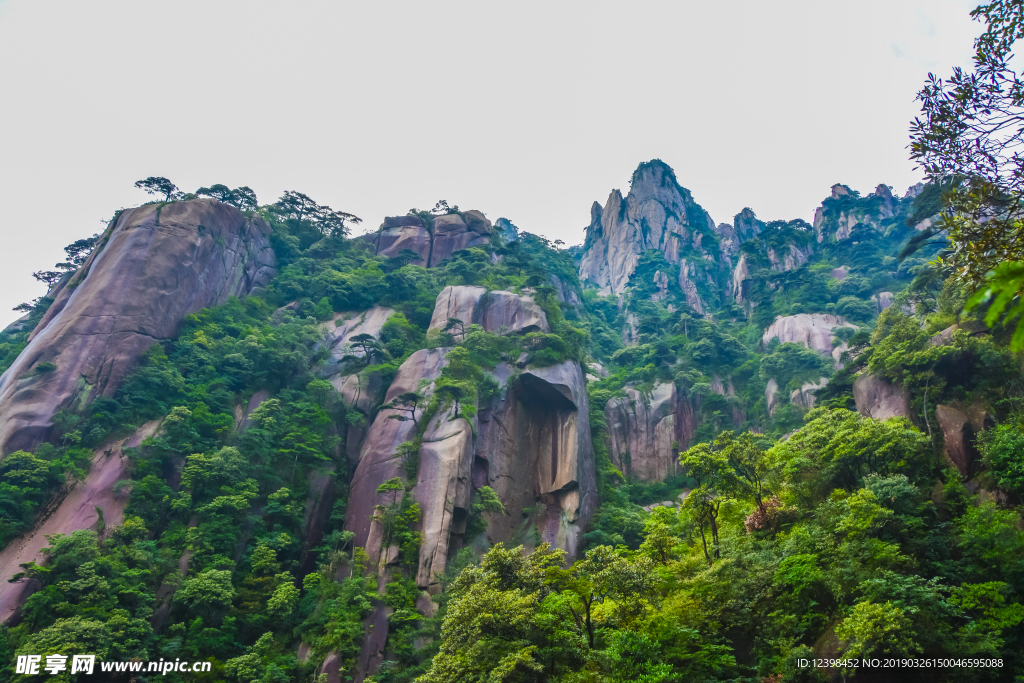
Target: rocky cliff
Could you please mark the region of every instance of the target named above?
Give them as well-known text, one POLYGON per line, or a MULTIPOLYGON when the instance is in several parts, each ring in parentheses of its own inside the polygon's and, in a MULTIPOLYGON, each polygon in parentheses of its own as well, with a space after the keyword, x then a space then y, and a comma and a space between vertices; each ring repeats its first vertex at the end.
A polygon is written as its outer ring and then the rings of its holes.
MULTIPOLYGON (((455 251, 488 244, 492 231, 492 224, 481 211, 471 210, 435 216, 410 215, 386 218, 378 232, 365 235, 360 238, 372 245, 376 254, 393 257, 406 250, 414 252, 420 257, 411 263, 426 267, 436 267, 449 258, 455 251)), ((506 219, 501 219, 499 235, 504 241, 514 241, 517 237, 516 228, 506 219)))
POLYGON ((641 165, 633 175, 629 192, 624 199, 619 190, 613 190, 603 208, 595 202, 591 210, 591 223, 587 226, 580 271, 580 280, 594 285, 606 293, 622 293, 628 286, 642 255, 649 250, 661 251, 667 263, 679 266, 678 282, 693 307, 703 306, 695 283, 717 278, 715 270, 704 265, 705 261, 717 262, 720 253, 719 237, 711 217, 694 201, 690 192, 679 185, 673 172, 665 163, 656 160, 641 165))
POLYGON ((111 396, 147 347, 172 337, 184 315, 249 293, 268 283, 275 273, 275 257, 269 243, 270 227, 263 220, 248 217, 231 206, 209 198, 190 201, 148 205, 120 213, 109 225, 91 256, 54 296, 54 302, 32 334, 30 343, 0 379, 0 448, 4 453, 33 447, 45 438, 53 415, 60 410, 84 405, 99 396, 111 396))

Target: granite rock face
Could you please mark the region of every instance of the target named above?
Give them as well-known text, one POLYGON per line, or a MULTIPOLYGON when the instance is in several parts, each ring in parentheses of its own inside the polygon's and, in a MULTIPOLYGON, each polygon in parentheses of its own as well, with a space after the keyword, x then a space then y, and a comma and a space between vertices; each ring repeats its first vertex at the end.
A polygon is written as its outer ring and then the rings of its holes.
POLYGON ((948 461, 958 470, 962 477, 969 477, 979 455, 975 446, 975 433, 970 423, 970 418, 963 412, 953 407, 939 404, 935 408, 935 415, 944 439, 944 453, 948 461))
POLYGON ((473 426, 465 419, 454 415, 452 407, 432 418, 425 432, 419 454, 418 481, 412 492, 421 508, 423 534, 416 582, 422 588, 438 590, 436 575, 444 572, 453 534, 464 534, 472 493, 470 477, 473 459, 473 426))
POLYGON ((867 198, 877 198, 872 210, 846 208, 842 201, 835 201, 855 195, 847 185, 837 184, 832 186, 830 197, 825 200, 815 211, 813 226, 818 242, 831 241, 841 241, 849 238, 855 228, 859 225, 878 230, 884 221, 892 217, 898 208, 898 200, 893 196, 889 187, 883 184, 878 185, 873 193, 869 194, 867 198))
POLYGON ((882 420, 894 417, 904 417, 910 415, 909 397, 905 389, 893 383, 880 375, 868 374, 862 374, 854 381, 853 392, 857 411, 863 415, 882 420))
POLYGON ((802 384, 800 388, 795 390, 790 393, 790 403, 799 406, 805 410, 809 410, 814 407, 816 400, 814 392, 828 384, 829 380, 825 377, 820 377, 818 382, 806 382, 802 384))
POLYGON ((819 314, 800 314, 777 318, 766 330, 763 335, 762 342, 766 347, 772 339, 778 338, 780 343, 799 343, 823 356, 831 356, 833 351, 833 342, 835 336, 832 330, 838 327, 846 327, 858 329, 855 325, 847 322, 841 317, 828 314, 819 314))
POLYGON ((542 540, 575 555, 582 532, 596 507, 597 499, 596 477, 590 435, 588 402, 583 374, 579 364, 569 361, 552 367, 528 369, 508 380, 501 398, 480 413, 480 433, 475 445, 472 479, 495 490, 509 514, 488 513, 488 537, 494 541, 509 539, 522 524, 524 509, 536 509, 535 518, 542 540))
MULTIPOLYGON (((368 547, 371 523, 375 508, 380 502, 376 489, 386 481, 401 474, 403 465, 394 457, 397 446, 414 438, 416 426, 413 422, 389 419, 388 415, 400 413, 393 410, 380 410, 367 433, 350 487, 350 495, 345 528, 355 533, 354 545, 366 548, 375 561, 380 548, 368 547)), ((428 397, 432 394, 434 381, 441 375, 448 349, 423 349, 413 353, 401 366, 384 399, 385 404, 402 393, 416 391, 428 397)), ((417 410, 417 418, 422 414, 417 410)))
POLYGON ((249 218, 231 206, 210 198, 159 205, 148 205, 122 212, 108 227, 92 255, 63 288, 33 334, 28 346, 0 379, 0 447, 3 453, 35 447, 47 434, 51 417, 59 410, 84 405, 96 397, 112 395, 141 354, 154 343, 173 337, 184 315, 225 301, 232 296, 244 296, 266 284, 275 273, 276 261, 269 242, 270 226, 259 218, 249 218), (57 366, 50 372, 36 371, 43 362, 57 366))
POLYGON ((478 211, 469 211, 462 215, 452 214, 439 216, 434 219, 433 230, 433 242, 430 259, 430 267, 436 267, 449 258, 456 251, 488 243, 491 230, 491 223, 478 211))
POLYGON ((520 295, 502 290, 487 292, 484 287, 471 286, 447 286, 437 297, 429 329, 444 329, 449 318, 459 319, 467 329, 470 324, 480 324, 485 331, 496 333, 550 331, 545 313, 526 290, 520 295))
POLYGON ((430 226, 419 216, 399 216, 386 218, 379 232, 363 235, 358 238, 366 242, 377 255, 394 257, 404 250, 416 252, 420 257, 411 264, 426 267, 435 267, 450 257, 457 250, 488 244, 493 227, 481 211, 470 210, 460 213, 447 214, 434 217, 430 226))
POLYGON ((376 244, 377 254, 393 257, 405 250, 410 250, 419 254, 420 259, 411 263, 426 267, 430 257, 432 237, 421 218, 415 216, 385 217, 383 230, 379 234, 376 244))
MULTIPOLYGON (((334 320, 323 325, 327 338, 326 343, 331 347, 331 356, 325 364, 323 374, 339 392, 346 404, 360 412, 365 418, 369 418, 383 388, 380 374, 371 368, 381 359, 374 357, 369 360, 370 367, 364 368, 359 361, 353 362, 345 358, 362 359, 365 350, 351 342, 352 338, 362 334, 369 334, 379 340, 383 326, 394 312, 391 308, 375 306, 359 314, 343 313, 336 314, 334 320)), ((351 463, 356 463, 367 431, 365 426, 350 425, 347 432, 346 452, 351 463)))
POLYGON ((674 383, 656 385, 650 395, 642 394, 632 387, 625 388, 627 397, 610 399, 605 407, 605 417, 609 430, 609 450, 613 464, 628 477, 646 483, 660 481, 678 471, 678 451, 672 445, 681 443, 676 428, 677 397, 674 383))
POLYGON ((689 191, 679 186, 671 169, 660 161, 653 161, 641 165, 634 174, 630 191, 624 199, 619 190, 613 190, 603 208, 595 202, 591 211, 591 221, 587 229, 580 271, 580 280, 592 282, 603 290, 618 294, 625 290, 643 252, 651 249, 662 250, 668 263, 679 264, 682 250, 689 248, 714 260, 700 245, 705 235, 717 239, 716 227, 710 217, 693 199, 689 191))
POLYGON ((95 450, 86 480, 76 483, 66 497, 61 500, 55 511, 31 531, 0 550, 0 625, 14 617, 34 589, 33 582, 7 582, 13 575, 21 570, 19 565, 32 561, 42 565, 45 559, 41 552, 48 544, 47 536, 54 534, 69 535, 77 530, 93 528, 98 519, 98 510, 102 512, 106 526, 112 528, 121 524, 131 494, 114 490, 117 481, 130 478, 131 461, 123 453, 123 448, 138 447, 144 439, 154 434, 159 426, 159 420, 142 425, 133 435, 95 450))

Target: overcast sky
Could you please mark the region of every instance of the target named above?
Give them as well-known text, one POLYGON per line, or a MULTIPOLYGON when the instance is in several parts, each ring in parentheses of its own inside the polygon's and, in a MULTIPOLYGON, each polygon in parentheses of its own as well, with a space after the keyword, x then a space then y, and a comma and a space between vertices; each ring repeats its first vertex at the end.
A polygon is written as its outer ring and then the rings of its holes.
POLYGON ((439 199, 510 219, 521 228, 572 244, 581 242, 593 200, 604 202, 612 187, 627 191, 631 172, 642 161, 661 157, 718 223, 749 205, 763 219, 810 218, 832 184, 841 181, 866 194, 883 181, 902 193, 922 176, 907 159, 908 124, 918 110, 914 96, 930 70, 945 77, 954 65, 970 66, 971 42, 982 28, 968 17, 975 3, 959 0, 676 2, 394 2, 300 1, 0 0, 0 204, 3 218, 0 278, 0 325, 19 316, 10 307, 46 292, 29 274, 63 259, 62 246, 100 230, 114 211, 149 199, 132 184, 149 175, 167 176, 186 191, 214 183, 252 186, 263 204, 292 189, 364 218, 364 228, 376 228, 384 216, 432 206, 439 199))

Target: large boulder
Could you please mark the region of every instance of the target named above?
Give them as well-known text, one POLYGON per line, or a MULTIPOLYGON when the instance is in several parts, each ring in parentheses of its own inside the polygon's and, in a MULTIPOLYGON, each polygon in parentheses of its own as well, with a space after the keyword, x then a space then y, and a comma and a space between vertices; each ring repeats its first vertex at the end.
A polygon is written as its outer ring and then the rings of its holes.
POLYGON ((430 267, 436 267, 449 258, 456 251, 475 246, 481 246, 489 243, 490 223, 479 211, 470 211, 465 214, 469 219, 470 225, 460 214, 449 214, 436 217, 433 224, 433 243, 430 258, 430 267))
POLYGON ((882 376, 874 374, 861 374, 854 382, 853 393, 857 410, 860 414, 877 419, 887 419, 893 417, 910 415, 909 396, 905 388, 897 385, 882 376))
POLYGON ((832 356, 834 336, 833 328, 842 327, 858 329, 856 326, 835 315, 817 314, 800 314, 777 318, 766 330, 763 335, 762 341, 765 346, 774 338, 778 338, 780 343, 799 343, 817 352, 823 356, 832 356))
POLYGON ((463 322, 464 328, 472 324, 479 324, 483 313, 482 300, 486 293, 486 288, 477 286, 446 286, 436 298, 434 311, 428 329, 444 329, 449 318, 455 318, 463 322))
POLYGON ((550 332, 546 315, 530 294, 518 295, 512 292, 498 290, 486 293, 481 323, 485 331, 498 333, 523 331, 524 332, 550 332))
POLYGON ((416 252, 420 257, 417 261, 413 261, 413 265, 426 266, 430 258, 431 248, 431 236, 422 219, 416 216, 386 217, 382 229, 376 241, 377 254, 392 257, 404 250, 410 250, 416 252))
POLYGON ((122 212, 108 226, 95 250, 57 297, 33 334, 30 343, 0 379, 0 447, 3 453, 35 447, 47 434, 52 416, 59 410, 80 407, 97 397, 112 395, 139 358, 153 343, 172 338, 185 314, 225 302, 230 296, 243 296, 268 283, 275 271, 275 258, 269 242, 270 226, 259 218, 248 217, 232 206, 210 198, 190 201, 148 205, 122 212), (51 371, 39 371, 42 364, 56 366, 51 371))
MULTIPOLYGON (((350 487, 345 528, 355 533, 354 545, 364 547, 375 560, 380 549, 367 547, 374 508, 381 503, 376 489, 387 480, 402 475, 402 463, 395 458, 395 452, 398 446, 414 437, 417 425, 412 421, 402 421, 388 418, 394 414, 402 414, 397 411, 385 409, 378 412, 366 436, 350 487)), ((448 349, 423 349, 413 353, 400 367, 384 399, 386 403, 403 393, 417 391, 426 396, 431 396, 434 382, 440 375, 448 349)), ((418 410, 417 417, 423 416, 418 410)))
POLYGON ((641 393, 632 387, 625 387, 626 397, 610 399, 605 407, 605 418, 608 425, 610 454, 613 464, 632 479, 646 483, 661 481, 678 471, 678 454, 674 444, 679 442, 676 430, 676 392, 674 383, 657 384, 650 394, 641 393))
POLYGON ((8 582, 13 575, 21 571, 20 565, 32 561, 43 565, 45 559, 41 551, 48 545, 48 536, 55 534, 69 535, 78 530, 94 528, 102 515, 104 525, 110 529, 123 523, 125 508, 131 495, 127 492, 116 490, 116 482, 131 478, 131 461, 124 453, 125 448, 137 447, 157 430, 160 421, 154 421, 144 425, 129 437, 105 445, 94 452, 90 468, 85 480, 76 482, 52 514, 45 517, 33 530, 13 541, 0 551, 0 625, 16 615, 21 606, 37 586, 31 581, 8 582))

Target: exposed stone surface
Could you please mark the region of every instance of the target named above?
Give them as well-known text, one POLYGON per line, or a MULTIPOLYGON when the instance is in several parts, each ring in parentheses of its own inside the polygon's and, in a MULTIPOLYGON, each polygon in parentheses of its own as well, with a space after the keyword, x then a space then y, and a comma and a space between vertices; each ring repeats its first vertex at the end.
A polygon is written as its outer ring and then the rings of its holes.
POLYGON ((708 214, 695 203, 689 191, 679 186, 671 170, 661 162, 649 162, 641 165, 634 174, 630 191, 625 199, 619 190, 613 190, 603 208, 595 202, 591 211, 591 222, 588 227, 580 270, 581 280, 591 282, 616 294, 624 291, 642 253, 650 248, 662 251, 670 263, 679 263, 681 248, 691 246, 701 254, 700 242, 705 233, 715 235, 715 225, 708 214))
POLYGON ((935 415, 944 438, 944 453, 949 462, 957 468, 963 478, 969 476, 978 457, 978 453, 974 445, 975 433, 971 426, 969 417, 963 412, 952 407, 940 404, 935 407, 935 415))
POLYGON ((679 285, 684 294, 687 304, 697 315, 704 315, 704 304, 697 290, 696 284, 693 278, 696 276, 696 270, 692 263, 685 259, 681 259, 679 263, 680 270, 679 281, 679 285))
POLYGON ((97 397, 112 395, 138 358, 152 343, 173 337, 184 315, 249 293, 267 283, 275 272, 275 258, 268 239, 270 228, 264 221, 247 217, 231 206, 209 198, 161 205, 149 205, 122 212, 109 226, 94 252, 61 292, 34 332, 29 345, 0 379, 0 447, 3 453, 36 446, 47 434, 51 417, 59 410, 81 405, 97 397), (42 373, 34 372, 40 363, 53 363, 57 369, 42 373))
POLYGON ((419 565, 416 580, 420 588, 429 588, 437 583, 436 575, 444 572, 449 552, 449 543, 453 532, 460 534, 464 532, 471 496, 470 477, 474 450, 472 425, 462 417, 454 419, 453 407, 435 416, 427 427, 419 454, 419 478, 413 493, 422 510, 423 543, 420 548, 419 565))
POLYGON ((507 245, 508 243, 519 241, 519 230, 508 218, 499 217, 493 226, 493 230, 498 236, 502 243, 507 245))
MULTIPOLYGON (((371 410, 383 388, 380 374, 368 368, 361 370, 358 366, 344 360, 346 356, 364 357, 364 350, 350 342, 353 337, 363 334, 369 334, 379 339, 383 326, 393 313, 393 309, 375 306, 361 313, 337 313, 333 320, 322 326, 328 336, 326 342, 331 348, 331 356, 325 365, 323 374, 339 392, 347 405, 359 411, 365 418, 369 418, 371 410)), ((346 452, 350 462, 357 463, 367 426, 349 425, 347 433, 346 452)), ((370 364, 375 364, 380 359, 372 358, 370 364)))
POLYGON ((831 277, 837 280, 844 280, 848 276, 849 272, 849 268, 845 266, 840 266, 842 267, 835 268, 831 270, 831 277))
POLYGON ((790 397, 790 403, 798 406, 806 410, 813 408, 816 400, 813 392, 828 384, 829 379, 825 377, 821 377, 817 383, 811 382, 806 382, 802 384, 800 388, 791 392, 790 397))
POLYGON ((627 397, 610 399, 605 407, 605 416, 609 432, 609 449, 613 464, 630 478, 643 482, 659 481, 678 471, 678 454, 673 447, 673 442, 678 441, 675 428, 676 392, 674 383, 656 385, 650 395, 642 394, 632 387, 625 388, 627 397))
POLYGON ((872 295, 871 299, 876 302, 879 313, 892 305, 894 298, 893 294, 890 292, 882 292, 877 295, 872 295))
MULTIPOLYGON (((394 458, 396 448, 402 443, 411 439, 416 428, 413 422, 388 419, 389 415, 397 413, 392 410, 381 410, 377 415, 367 434, 351 484, 345 528, 355 533, 354 546, 365 547, 373 559, 380 548, 367 548, 371 520, 375 506, 379 504, 377 489, 384 481, 401 474, 401 463, 394 458)), ((415 352, 402 364, 385 397, 385 404, 403 392, 417 391, 428 397, 432 392, 434 380, 440 375, 448 349, 424 349, 415 352)))
POLYGON ((421 257, 412 264, 426 267, 430 258, 431 246, 431 235, 421 218, 414 216, 385 217, 383 229, 379 234, 376 242, 377 254, 392 257, 407 249, 416 252, 421 257))
POLYGON ((765 392, 766 408, 770 416, 773 415, 775 409, 779 403, 777 396, 778 395, 779 387, 777 381, 773 378, 768 380, 765 392))
POLYGON ((559 302, 564 303, 574 307, 578 306, 582 303, 575 287, 567 282, 563 282, 556 274, 550 274, 549 277, 552 284, 555 287, 559 302))
POLYGON ((650 296, 651 300, 658 301, 666 299, 668 295, 669 279, 667 275, 659 269, 655 274, 653 279, 657 290, 650 296))
POLYGON ((93 528, 98 520, 97 509, 101 510, 106 527, 111 528, 122 524, 130 493, 113 490, 117 481, 130 478, 130 462, 123 452, 123 448, 138 447, 143 440, 156 432, 160 421, 153 421, 144 425, 128 438, 103 446, 94 452, 89 472, 84 481, 76 483, 52 514, 30 532, 14 540, 0 551, 0 624, 7 622, 19 609, 35 588, 31 582, 8 583, 9 578, 21 571, 20 565, 32 561, 42 565, 45 559, 40 551, 48 545, 47 536, 54 534, 68 535, 77 530, 93 528))
POLYGON ((831 356, 833 351, 833 344, 834 336, 832 329, 838 327, 846 327, 858 329, 855 325, 847 322, 841 317, 828 314, 819 314, 800 314, 777 318, 765 331, 762 341, 766 346, 773 338, 778 338, 781 343, 791 342, 798 343, 816 351, 823 356, 831 356))
POLYGON ((481 300, 486 293, 486 288, 477 286, 448 286, 443 289, 436 299, 434 311, 430 322, 429 329, 443 329, 446 325, 449 318, 456 318, 462 321, 465 327, 481 323, 482 311, 481 300))
POLYGON ((747 295, 745 283, 750 277, 750 273, 748 261, 746 255, 741 255, 732 273, 731 285, 729 293, 735 298, 737 304, 742 304, 745 300, 747 295))
POLYGON ((491 227, 490 222, 479 211, 469 211, 462 215, 467 217, 469 222, 458 214, 451 214, 439 216, 434 219, 433 230, 433 241, 430 258, 430 267, 436 267, 449 258, 456 251, 474 246, 488 244, 491 227))
POLYGON ((488 514, 488 536, 494 541, 508 539, 523 522, 523 509, 541 507, 536 518, 542 540, 575 555, 580 536, 596 506, 597 492, 589 425, 587 396, 582 370, 576 362, 566 362, 552 367, 526 370, 514 378, 494 405, 481 412, 479 435, 475 445, 474 474, 494 489, 506 508, 508 515, 488 514))
POLYGON ((906 416, 910 415, 909 398, 905 389, 893 383, 880 375, 868 374, 862 374, 854 381, 853 392, 857 411, 863 415, 877 419, 885 419, 898 416, 906 416))
POLYGON ((512 292, 498 290, 487 293, 483 298, 483 311, 481 323, 485 331, 497 333, 504 332, 551 332, 546 315, 530 294, 518 295, 512 292))

